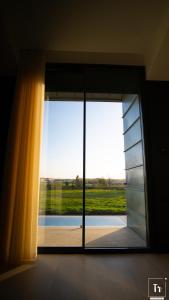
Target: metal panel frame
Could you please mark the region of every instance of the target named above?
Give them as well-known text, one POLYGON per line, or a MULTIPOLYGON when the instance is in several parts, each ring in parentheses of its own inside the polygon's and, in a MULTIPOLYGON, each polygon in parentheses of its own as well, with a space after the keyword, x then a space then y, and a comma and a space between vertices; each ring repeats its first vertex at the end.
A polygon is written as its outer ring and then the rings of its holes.
MULTIPOLYGON (((142 164, 141 165, 137 164, 136 166, 132 166, 131 168, 126 166, 126 170, 128 170, 136 168, 140 166, 143 166, 144 185, 141 189, 142 190, 144 190, 145 204, 144 202, 145 208, 145 218, 146 222, 145 227, 146 232, 145 233, 145 237, 148 248, 149 246, 149 237, 148 210, 147 196, 146 175, 145 153, 144 145, 144 141, 143 122, 142 113, 141 100, 141 96, 139 93, 134 99, 130 104, 126 111, 124 112, 123 117, 124 118, 136 102, 137 100, 138 102, 139 117, 135 119, 133 123, 126 129, 124 130, 124 134, 128 132, 135 124, 140 118, 140 126, 141 136, 141 140, 132 145, 126 149, 125 150, 124 152, 127 153, 127 152, 138 144, 141 143, 142 160, 142 164)), ((131 187, 132 186, 129 186, 129 190, 131 187)))
POLYGON ((145 202, 145 211, 146 229, 146 239, 148 247, 149 248, 151 247, 150 242, 150 237, 149 224, 149 220, 148 203, 148 199, 147 176, 147 163, 145 153, 146 149, 145 148, 144 129, 143 118, 143 114, 141 98, 141 94, 138 95, 139 99, 140 112, 141 126, 142 140, 142 144, 143 152, 142 150, 143 156, 143 163, 144 169, 143 167, 144 179, 144 184, 145 202))

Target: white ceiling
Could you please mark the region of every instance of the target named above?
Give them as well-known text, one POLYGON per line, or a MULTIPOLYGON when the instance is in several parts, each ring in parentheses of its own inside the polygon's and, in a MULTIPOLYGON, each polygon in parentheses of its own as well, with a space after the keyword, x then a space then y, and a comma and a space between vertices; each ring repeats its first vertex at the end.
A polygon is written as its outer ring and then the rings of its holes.
POLYGON ((120 0, 116 1, 110 0, 85 0, 37 1, 19 0, 14 1, 6 0, 1 6, 1 17, 3 24, 3 46, 1 50, 2 54, 8 52, 3 60, 3 64, 8 63, 8 57, 17 58, 17 53, 19 49, 43 49, 47 52, 47 61, 60 61, 98 63, 103 63, 145 65, 148 79, 165 79, 169 80, 169 57, 168 53, 169 47, 169 0, 120 0))

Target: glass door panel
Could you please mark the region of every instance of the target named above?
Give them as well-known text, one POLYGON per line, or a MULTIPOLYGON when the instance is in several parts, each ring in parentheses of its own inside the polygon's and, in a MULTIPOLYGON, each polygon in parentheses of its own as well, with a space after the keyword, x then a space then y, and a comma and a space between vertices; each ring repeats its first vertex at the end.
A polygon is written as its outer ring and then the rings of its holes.
POLYGON ((108 99, 105 94, 105 102, 101 96, 101 101, 96 94, 95 102, 87 95, 86 110, 86 171, 85 212, 85 245, 87 248, 92 247, 100 248, 111 247, 119 247, 120 240, 116 238, 118 234, 126 225, 126 211, 125 182, 125 174, 124 149, 123 132, 122 109, 122 102, 112 102, 110 95, 108 99))
POLYGON ((41 155, 40 188, 39 221, 38 245, 45 247, 78 247, 82 246, 82 212, 83 186, 82 182, 83 174, 83 99, 81 95, 59 93, 55 94, 48 94, 44 103, 44 112, 43 131, 41 155))

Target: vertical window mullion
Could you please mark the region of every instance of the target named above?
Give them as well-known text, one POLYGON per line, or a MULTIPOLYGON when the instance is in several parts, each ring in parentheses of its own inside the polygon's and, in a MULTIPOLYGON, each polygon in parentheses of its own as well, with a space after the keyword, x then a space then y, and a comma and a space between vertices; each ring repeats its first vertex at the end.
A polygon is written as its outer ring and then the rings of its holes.
POLYGON ((83 250, 85 247, 85 188, 86 174, 85 170, 86 166, 86 93, 84 90, 84 94, 83 117, 83 216, 82 233, 82 244, 83 250))

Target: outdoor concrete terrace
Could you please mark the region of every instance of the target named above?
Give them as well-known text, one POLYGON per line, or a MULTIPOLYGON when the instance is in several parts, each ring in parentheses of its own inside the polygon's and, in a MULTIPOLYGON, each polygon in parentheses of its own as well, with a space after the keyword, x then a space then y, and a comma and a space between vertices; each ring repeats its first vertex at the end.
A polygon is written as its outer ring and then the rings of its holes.
MULTIPOLYGON (((111 248, 118 247, 146 247, 146 242, 137 235, 134 231, 127 227, 100 227, 95 226, 91 227, 86 227, 85 235, 86 237, 86 247, 113 247, 111 248)), ((47 246, 56 247, 65 247, 82 246, 82 228, 78 227, 68 227, 62 226, 64 227, 48 226, 39 226, 38 231, 38 246, 49 247, 47 246)))

